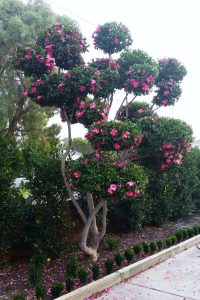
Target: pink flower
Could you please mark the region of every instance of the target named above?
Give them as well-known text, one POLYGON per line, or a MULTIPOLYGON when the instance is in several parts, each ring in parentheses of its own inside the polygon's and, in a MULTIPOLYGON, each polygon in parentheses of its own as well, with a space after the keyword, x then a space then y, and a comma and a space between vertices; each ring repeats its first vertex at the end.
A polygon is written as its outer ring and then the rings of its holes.
POLYGON ((77 118, 81 118, 84 114, 86 112, 82 111, 80 112, 76 112, 76 116, 77 118))
POLYGON ((173 147, 173 145, 169 143, 170 144, 163 144, 161 147, 161 149, 169 149, 173 147))
POLYGON ((36 94, 38 91, 34 86, 31 90, 33 94, 36 94))
POLYGON ((149 83, 150 83, 154 81, 154 78, 151 74, 149 77, 148 76, 146 80, 148 84, 149 83))
POLYGON ((87 104, 83 101, 81 101, 79 106, 80 108, 84 108, 86 105, 87 104))
POLYGON ((87 133, 86 135, 85 133, 85 138, 89 139, 93 137, 93 134, 87 133))
POLYGON ((142 89, 144 91, 148 91, 149 90, 149 86, 147 84, 143 84, 142 89))
POLYGON ((139 84, 135 79, 130 79, 129 82, 134 86, 132 87, 136 88, 140 85, 139 84))
POLYGON ((166 99, 162 101, 163 106, 167 106, 168 104, 168 100, 166 99))
POLYGON ((90 109, 92 109, 96 108, 96 103, 92 102, 90 105, 90 109))
POLYGON ((41 96, 37 96, 37 100, 39 101, 44 97, 41 96))
POLYGON ((168 95, 170 92, 171 91, 168 90, 164 91, 164 95, 168 95))
POLYGON ((100 155, 97 151, 94 156, 94 158, 98 160, 100 157, 100 155))
POLYGON ((71 73, 69 72, 70 71, 66 72, 65 76, 69 78, 71 77, 71 73))
POLYGON ((102 129, 100 131, 102 135, 105 135, 106 131, 102 129))
POLYGON ((175 159, 172 161, 176 164, 181 164, 181 159, 175 159))
POLYGON ((85 159, 83 162, 83 164, 88 164, 89 160, 88 162, 88 159, 85 159))
POLYGON ((99 133, 99 129, 98 128, 94 128, 93 127, 92 132, 98 134, 99 133))
POLYGON ((191 146, 192 145, 188 144, 185 146, 185 151, 188 152, 190 150, 191 146))
POLYGON ((96 70, 98 71, 96 71, 92 74, 95 76, 99 76, 101 74, 100 71, 96 70))
POLYGON ((134 141, 138 141, 139 140, 138 136, 135 136, 133 137, 134 141))
POLYGON ((137 114, 141 114, 145 111, 143 109, 139 109, 138 111, 137 109, 137 114))
POLYGON ((89 88, 90 92, 94 92, 95 90, 95 86, 93 85, 92 84, 89 88))
POLYGON ((26 97, 28 96, 28 90, 26 90, 23 92, 23 96, 26 97))
POLYGON ((162 164, 160 170, 163 171, 166 169, 166 164, 162 164))
POLYGON ((117 134, 117 130, 116 129, 112 129, 110 132, 110 133, 112 136, 116 136, 117 134))
POLYGON ((43 59, 41 55, 37 54, 36 57, 37 61, 39 62, 43 62, 43 59))
POLYGON ((74 174, 75 178, 79 179, 80 177, 81 179, 82 173, 78 171, 74 172, 74 174))
POLYGON ((121 162, 120 162, 119 166, 122 167, 126 167, 126 163, 127 162, 123 161, 121 162))
POLYGON ((60 30, 61 28, 61 27, 60 23, 56 23, 54 26, 55 30, 60 30))
POLYGON ((136 183, 132 181, 128 181, 127 184, 127 185, 131 187, 132 186, 136 183))
POLYGON ((136 196, 136 195, 135 191, 127 191, 126 194, 128 197, 132 197, 136 196))
POLYGON ((65 84, 63 83, 59 83, 57 86, 58 89, 62 91, 64 91, 65 87, 65 84))
POLYGON ((34 83, 35 86, 39 86, 44 85, 44 82, 42 80, 38 80, 35 82, 34 83))
POLYGON ((100 113, 103 118, 103 120, 107 120, 108 118, 104 113, 100 113))
POLYGON ((113 194, 113 192, 117 190, 117 185, 115 184, 110 184, 109 189, 108 187, 108 192, 109 194, 113 194))
POLYGON ((82 93, 83 92, 86 90, 85 86, 80 86, 79 89, 82 93))
POLYGON ((117 38, 115 38, 113 42, 115 43, 113 44, 119 44, 120 40, 117 38))
POLYGON ((95 32, 97 33, 101 32, 101 28, 99 27, 98 27, 95 32))
POLYGON ((27 53, 24 57, 24 58, 29 60, 33 58, 29 55, 27 53))
POLYGON ((94 85, 96 82, 96 80, 91 80, 91 84, 94 85))
POLYGON ((182 140, 183 143, 186 143, 187 141, 186 137, 185 139, 184 137, 182 140))
POLYGON ((122 134, 122 139, 127 139, 129 135, 129 132, 127 131, 122 134))
POLYGON ((22 61, 17 60, 19 61, 16 61, 16 65, 19 66, 20 66, 21 62, 22 61))
POLYGON ((115 143, 114 146, 115 150, 118 150, 122 147, 117 143, 115 143))

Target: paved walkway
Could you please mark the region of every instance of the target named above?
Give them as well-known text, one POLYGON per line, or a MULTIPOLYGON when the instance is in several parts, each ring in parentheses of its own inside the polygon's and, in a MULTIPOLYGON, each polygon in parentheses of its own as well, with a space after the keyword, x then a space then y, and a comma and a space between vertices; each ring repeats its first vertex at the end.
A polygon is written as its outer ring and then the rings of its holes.
POLYGON ((183 252, 178 254, 174 257, 167 260, 121 283, 112 287, 107 294, 98 297, 99 300, 200 300, 200 250, 195 246, 183 252))

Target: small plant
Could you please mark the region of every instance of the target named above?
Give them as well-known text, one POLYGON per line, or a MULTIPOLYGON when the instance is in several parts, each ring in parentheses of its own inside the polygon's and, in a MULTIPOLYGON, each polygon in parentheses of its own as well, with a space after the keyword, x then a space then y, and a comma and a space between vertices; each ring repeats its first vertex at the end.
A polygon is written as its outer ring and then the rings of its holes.
POLYGON ((200 225, 196 227, 198 227, 198 234, 200 234, 200 225))
POLYGON ((157 241, 157 247, 159 250, 160 251, 163 247, 163 241, 161 240, 159 241, 157 241))
POLYGON ((124 255, 126 259, 128 262, 129 263, 130 263, 134 256, 134 254, 135 254, 133 249, 127 249, 124 253, 124 255))
POLYGON ((37 300, 44 300, 46 295, 46 290, 44 285, 42 284, 38 284, 36 287, 36 296, 37 300))
POLYGON ((178 242, 182 241, 183 237, 183 231, 181 230, 179 230, 175 233, 176 237, 176 238, 178 242))
POLYGON ((183 229, 182 232, 183 240, 186 240, 188 238, 188 234, 187 229, 183 229))
POLYGON ((156 242, 150 242, 149 247, 150 245, 150 252, 152 253, 156 251, 156 242))
POLYGON ((71 292, 73 290, 74 284, 74 278, 69 276, 68 276, 66 280, 66 288, 68 292, 71 292))
POLYGON ((51 294, 53 298, 54 299, 60 296, 61 296, 62 292, 64 288, 64 286, 62 282, 54 282, 51 289, 51 294))
POLYGON ((124 258, 123 257, 120 253, 116 253, 115 255, 115 259, 114 257, 116 265, 119 267, 120 267, 122 263, 124 258))
POLYGON ((150 251, 150 247, 149 243, 143 243, 142 246, 145 253, 146 254, 148 254, 150 251))
POLYGON ((188 228, 187 231, 189 239, 190 238, 194 236, 194 233, 192 228, 188 228))
POLYGON ((193 229, 194 235, 198 235, 198 226, 193 226, 193 229))
POLYGON ((7 265, 7 262, 4 260, 0 260, 0 270, 4 269, 7 265))
POLYGON ((99 277, 99 265, 96 263, 94 263, 92 267, 93 279, 93 280, 97 280, 99 277))
POLYGON ((25 300, 25 298, 24 294, 20 292, 20 293, 15 294, 12 299, 13 300, 25 300))
POLYGON ((133 247, 133 248, 135 255, 139 255, 142 250, 142 245, 140 244, 138 244, 133 247))
POLYGON ((117 239, 113 237, 109 237, 107 240, 108 249, 111 250, 118 250, 120 245, 120 240, 117 239))
POLYGON ((88 280, 88 276, 87 271, 83 268, 79 268, 78 271, 78 275, 79 279, 82 284, 86 284, 88 280))
POLYGON ((72 254, 72 256, 68 264, 66 265, 67 273, 69 276, 75 278, 77 276, 78 264, 77 260, 77 256, 74 252, 74 254, 72 254))
POLYGON ((177 239, 175 235, 172 235, 171 238, 171 244, 174 245, 176 244, 177 239))
POLYGON ((32 285, 35 287, 41 283, 41 281, 43 273, 43 265, 40 263, 37 264, 33 261, 32 261, 29 266, 28 272, 29 276, 29 279, 32 285))
POLYGON ((105 261, 105 265, 106 273, 107 275, 112 273, 114 268, 113 269, 114 261, 113 259, 108 259, 105 261))
POLYGON ((166 243, 167 247, 171 247, 172 246, 172 242, 171 237, 169 237, 166 239, 166 243))

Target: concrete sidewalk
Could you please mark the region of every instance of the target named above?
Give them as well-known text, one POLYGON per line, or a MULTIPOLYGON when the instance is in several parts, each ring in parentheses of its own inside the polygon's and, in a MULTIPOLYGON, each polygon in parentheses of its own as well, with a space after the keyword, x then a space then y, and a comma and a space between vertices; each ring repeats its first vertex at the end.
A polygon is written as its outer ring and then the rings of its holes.
POLYGON ((200 251, 195 245, 191 248, 178 254, 174 257, 167 260, 121 283, 110 288, 108 293, 96 298, 100 300, 190 300, 200 300, 200 251))

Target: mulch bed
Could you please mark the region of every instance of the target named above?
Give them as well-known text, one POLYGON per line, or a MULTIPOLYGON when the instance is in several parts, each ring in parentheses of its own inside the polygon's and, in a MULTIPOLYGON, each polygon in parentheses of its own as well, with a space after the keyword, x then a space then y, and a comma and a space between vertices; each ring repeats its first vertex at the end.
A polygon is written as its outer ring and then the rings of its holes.
MULTIPOLYGON (((165 239, 169 235, 180 229, 187 227, 191 227, 195 225, 200 225, 200 212, 188 217, 180 219, 175 222, 168 222, 160 228, 156 227, 145 227, 140 230, 126 234, 112 235, 117 237, 121 241, 119 252, 123 254, 125 250, 131 247, 135 244, 143 242, 147 242, 165 239)), ((29 282, 27 268, 28 270, 28 262, 21 260, 8 265, 4 270, 0 270, 0 300, 12 299, 12 295, 20 291, 24 292, 27 300, 34 300, 36 299, 34 290, 29 282)), ((47 300, 52 299, 50 295, 52 283, 55 281, 60 281, 65 283, 66 275, 66 265, 70 258, 72 248, 64 251, 58 259, 51 260, 44 265, 44 275, 43 282, 47 289, 47 300)), ((104 265, 105 260, 114 257, 115 251, 108 250, 106 243, 102 242, 99 248, 99 252, 100 256, 98 260, 98 263, 100 267, 100 275, 102 278, 105 274, 104 265)), ((79 249, 77 245, 74 248, 78 256, 79 266, 85 267, 88 271, 89 275, 89 282, 92 282, 92 275, 91 270, 92 264, 84 254, 79 249)), ((77 278, 74 289, 80 287, 79 281, 77 278)), ((124 261, 122 267, 127 265, 126 261, 124 261)), ((66 293, 65 289, 64 293, 66 293)))

